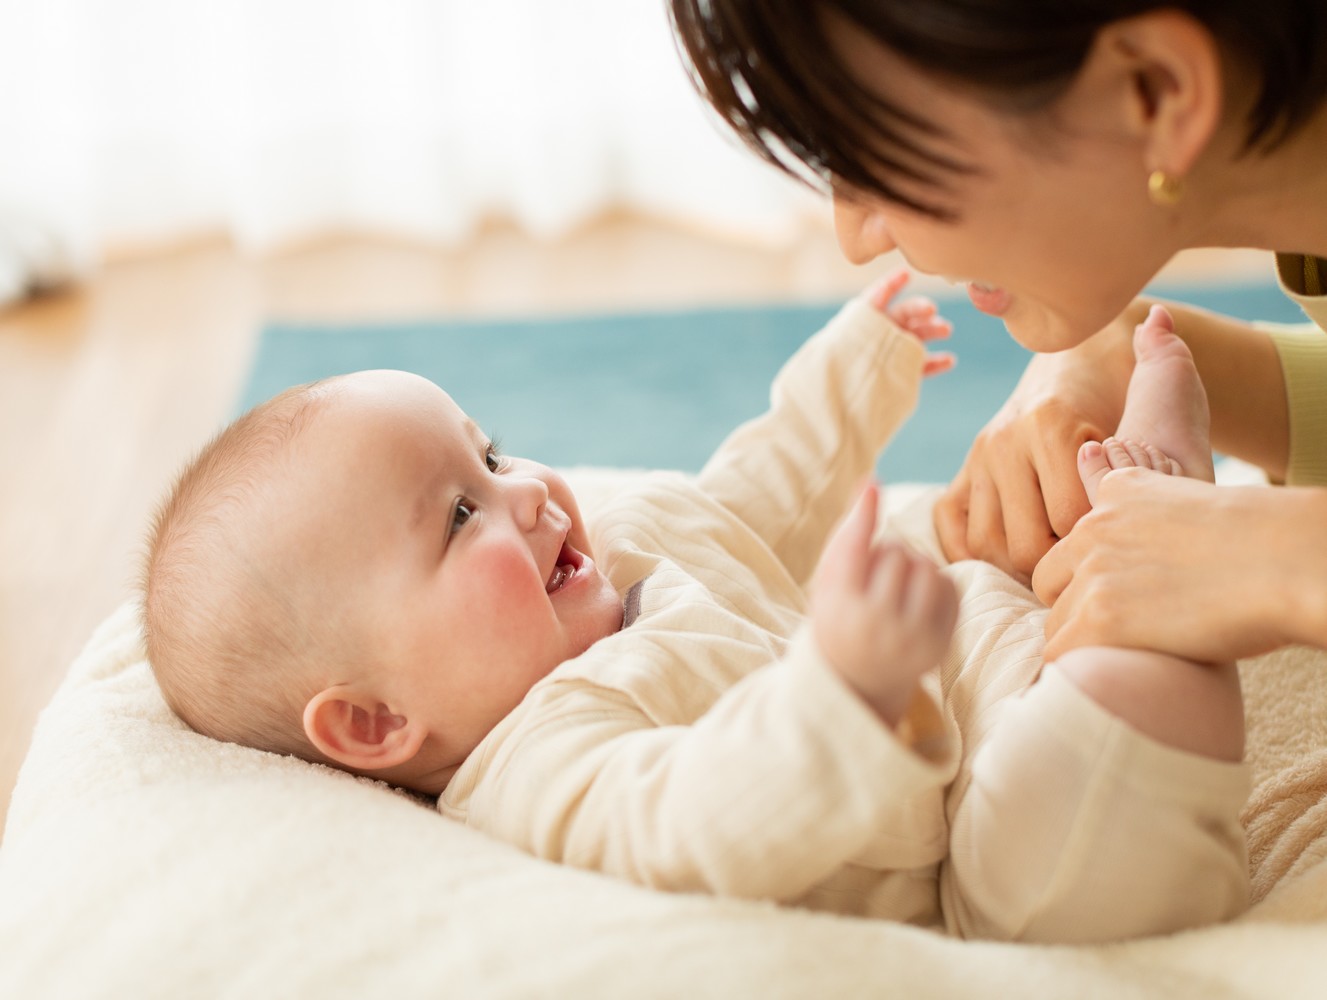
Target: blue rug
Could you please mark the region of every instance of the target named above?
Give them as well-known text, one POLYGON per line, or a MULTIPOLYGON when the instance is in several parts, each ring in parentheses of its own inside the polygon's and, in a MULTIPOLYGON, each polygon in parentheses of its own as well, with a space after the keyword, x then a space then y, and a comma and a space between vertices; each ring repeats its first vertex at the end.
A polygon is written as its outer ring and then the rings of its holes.
MULTIPOLYGON (((274 324, 264 330, 237 413, 291 385, 365 368, 397 368, 417 372, 440 384, 508 453, 528 456, 555 466, 587 465, 697 470, 729 430, 766 407, 770 381, 786 358, 837 309, 832 305, 711 309, 537 320, 417 322, 345 326, 274 324)), ((919 411, 880 461, 880 475, 888 481, 948 481, 960 466, 973 437, 1008 396, 1030 356, 1009 338, 1000 322, 977 312, 965 299, 945 299, 941 311, 955 323, 955 334, 947 346, 958 354, 958 368, 924 383, 919 411)), ((1155 293, 1244 318, 1296 322, 1304 317, 1272 284, 1234 287, 1159 287, 1155 293)))

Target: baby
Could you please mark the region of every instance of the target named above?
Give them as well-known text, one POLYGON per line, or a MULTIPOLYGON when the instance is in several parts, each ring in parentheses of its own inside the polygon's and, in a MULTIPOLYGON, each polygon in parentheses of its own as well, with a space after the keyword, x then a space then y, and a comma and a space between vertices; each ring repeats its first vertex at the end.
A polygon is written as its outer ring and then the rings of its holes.
MULTIPOLYGON (((567 483, 549 467, 502 454, 440 388, 404 372, 363 372, 288 391, 237 420, 186 470, 157 519, 147 566, 144 607, 149 658, 169 705, 202 734, 327 764, 436 796, 443 813, 544 857, 672 890, 706 891, 945 927, 963 935, 1050 941, 1098 940, 1164 932, 1230 917, 1247 902, 1247 875, 1239 811, 1247 794, 1238 686, 1231 667, 1204 667, 1136 650, 1077 650, 1041 673, 1042 617, 1027 592, 983 563, 949 571, 966 584, 961 606, 949 575, 903 544, 876 537, 876 488, 860 489, 880 450, 914 407, 923 371, 945 367, 922 344, 948 330, 928 303, 889 305, 907 278, 898 275, 853 302, 794 355, 774 383, 771 410, 732 433, 696 478, 658 472, 608 504, 587 528, 567 483)), ((1204 426, 1180 426, 1156 400, 1202 393, 1184 344, 1150 317, 1120 438, 1081 455, 1089 491, 1116 465, 1179 471, 1163 452, 1123 441, 1143 429, 1190 473, 1210 469, 1204 426)))

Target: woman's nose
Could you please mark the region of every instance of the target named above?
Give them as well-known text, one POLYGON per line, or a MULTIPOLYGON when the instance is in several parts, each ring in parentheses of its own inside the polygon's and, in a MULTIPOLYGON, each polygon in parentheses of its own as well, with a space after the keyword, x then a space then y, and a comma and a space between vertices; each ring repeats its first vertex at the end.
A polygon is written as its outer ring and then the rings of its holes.
POLYGON ((865 264, 894 249, 897 245, 890 233, 883 215, 869 204, 835 192, 833 196, 835 231, 842 253, 853 264, 865 264))

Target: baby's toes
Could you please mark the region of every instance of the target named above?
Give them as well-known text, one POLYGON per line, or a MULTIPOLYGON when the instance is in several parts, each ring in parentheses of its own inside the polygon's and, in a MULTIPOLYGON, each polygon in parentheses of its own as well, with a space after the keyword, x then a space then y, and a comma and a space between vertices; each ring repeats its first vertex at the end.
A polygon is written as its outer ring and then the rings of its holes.
POLYGON ((1137 467, 1150 468, 1150 459, 1141 443, 1109 436, 1102 444, 1107 461, 1112 469, 1137 467))
POLYGON ((1178 463, 1155 446, 1145 442, 1142 446, 1149 460, 1147 467, 1155 471, 1168 475, 1181 475, 1182 471, 1178 463))
POLYGON ((1107 439, 1104 445, 1109 463, 1113 469, 1134 467, 1152 470, 1168 475, 1180 474, 1181 470, 1178 464, 1157 447, 1149 443, 1114 437, 1107 439))
POLYGON ((1077 458, 1079 474, 1090 503, 1094 506, 1101 481, 1113 468, 1107 457, 1105 443, 1088 440, 1080 447, 1077 458))

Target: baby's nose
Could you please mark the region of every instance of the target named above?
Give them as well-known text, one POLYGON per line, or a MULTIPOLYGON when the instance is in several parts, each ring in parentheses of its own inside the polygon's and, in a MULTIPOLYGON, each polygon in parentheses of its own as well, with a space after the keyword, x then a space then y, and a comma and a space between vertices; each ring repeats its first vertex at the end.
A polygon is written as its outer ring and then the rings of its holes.
POLYGON ((518 478, 514 477, 509 480, 510 487, 514 494, 514 507, 517 518, 525 530, 532 530, 537 524, 549 500, 549 487, 543 480, 537 477, 531 476, 518 478))

